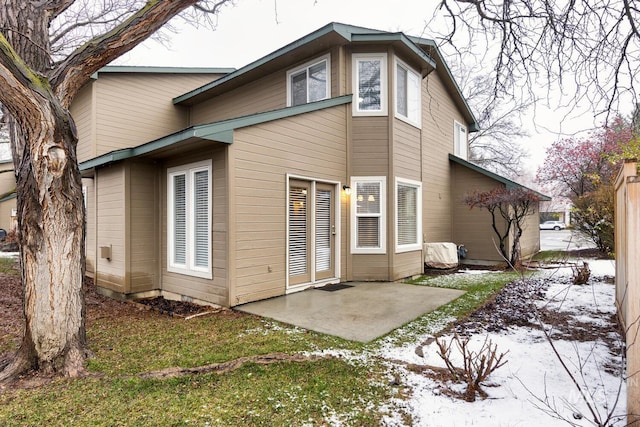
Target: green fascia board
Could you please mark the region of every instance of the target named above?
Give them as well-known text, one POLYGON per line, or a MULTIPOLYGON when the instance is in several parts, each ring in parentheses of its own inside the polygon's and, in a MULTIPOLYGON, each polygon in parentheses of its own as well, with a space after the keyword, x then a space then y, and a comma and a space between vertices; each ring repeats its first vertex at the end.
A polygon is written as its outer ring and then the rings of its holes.
POLYGON ((192 138, 207 140, 229 144, 233 143, 233 131, 237 129, 320 110, 350 103, 353 95, 345 95, 340 97, 332 98, 302 105, 280 109, 222 121, 193 126, 183 130, 132 148, 117 150, 80 163, 80 170, 83 171, 114 162, 146 154, 192 138))
POLYGON ((334 32, 339 35, 348 42, 357 41, 390 41, 399 40, 404 43, 424 60, 431 65, 435 67, 435 61, 431 58, 416 45, 410 40, 412 39, 401 33, 390 33, 378 30, 332 22, 317 30, 271 53, 241 68, 236 71, 203 86, 173 99, 173 104, 179 104, 226 82, 238 77, 290 52, 315 40, 332 32, 334 32))
POLYGON ((455 163, 468 168, 488 177, 501 183, 505 185, 507 189, 524 189, 530 191, 534 193, 540 197, 541 201, 550 201, 551 197, 545 195, 516 182, 495 173, 463 159, 452 154, 449 154, 449 159, 455 163))
POLYGON ((13 199, 14 199, 17 197, 16 190, 13 190, 9 192, 2 195, 0 195, 0 203, 13 199))
POLYGON ((100 73, 146 73, 169 74, 228 74, 237 70, 235 68, 225 67, 165 67, 143 66, 126 66, 110 65, 102 68, 91 76, 92 79, 97 79, 100 73))
MULTIPOLYGON (((172 103, 178 104, 224 83, 230 80, 238 77, 290 52, 299 47, 309 43, 335 30, 334 27, 337 24, 331 23, 302 38, 295 41, 257 60, 223 77, 180 96, 174 98, 172 103)), ((349 34, 344 31, 335 31, 348 40, 350 39, 344 36, 349 34)))
POLYGON ((375 42, 382 42, 399 41, 405 45, 415 54, 427 63, 431 68, 436 68, 436 62, 425 52, 418 47, 409 37, 402 33, 378 33, 374 34, 354 34, 351 41, 358 42, 364 42, 368 41, 375 42))
POLYGON ((453 84, 455 88, 463 102, 466 109, 473 120, 469 125, 469 132, 476 132, 480 130, 477 120, 472 110, 468 104, 466 99, 461 90, 458 84, 446 62, 439 48, 434 40, 423 38, 410 36, 409 38, 417 45, 424 45, 432 47, 440 58, 444 69, 449 79, 453 84))

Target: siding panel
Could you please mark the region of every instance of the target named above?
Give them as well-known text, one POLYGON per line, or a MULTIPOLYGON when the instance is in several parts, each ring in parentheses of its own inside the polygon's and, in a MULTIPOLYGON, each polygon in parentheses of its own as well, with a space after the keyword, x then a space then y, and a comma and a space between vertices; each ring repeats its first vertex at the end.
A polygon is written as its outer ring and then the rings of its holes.
MULTIPOLYGON (((236 169, 234 182, 235 232, 231 237, 236 242, 235 253, 231 255, 236 259, 235 273, 236 279, 235 298, 231 305, 284 294, 286 281, 286 181, 287 173, 321 180, 346 182, 346 106, 341 106, 254 126, 236 131, 233 145, 229 147, 234 153, 236 169)), ((345 225, 346 198, 343 198, 341 209, 342 230, 346 230, 345 225)), ((343 257, 341 265, 346 265, 343 257)))

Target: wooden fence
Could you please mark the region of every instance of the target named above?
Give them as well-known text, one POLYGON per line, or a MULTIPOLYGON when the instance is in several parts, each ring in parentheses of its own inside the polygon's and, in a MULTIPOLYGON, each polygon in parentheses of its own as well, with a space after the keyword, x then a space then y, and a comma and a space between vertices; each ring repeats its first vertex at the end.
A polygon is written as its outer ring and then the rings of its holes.
POLYGON ((638 174, 638 164, 634 161, 626 161, 616 179, 615 192, 615 226, 616 284, 616 303, 620 320, 626 332, 627 356, 627 403, 628 423, 640 423, 640 263, 640 178, 638 174))

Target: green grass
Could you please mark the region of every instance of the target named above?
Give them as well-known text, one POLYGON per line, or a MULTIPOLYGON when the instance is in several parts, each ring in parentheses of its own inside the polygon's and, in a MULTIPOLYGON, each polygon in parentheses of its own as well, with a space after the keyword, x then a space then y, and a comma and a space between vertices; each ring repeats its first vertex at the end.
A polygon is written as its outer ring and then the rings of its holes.
POLYGON ((95 356, 88 361, 89 377, 75 380, 61 379, 37 388, 8 391, 0 394, 0 425, 24 426, 41 425, 153 426, 157 425, 242 426, 321 425, 340 423, 351 426, 381 425, 392 397, 399 397, 402 389, 388 385, 389 369, 382 360, 370 356, 379 345, 409 343, 428 333, 436 333, 453 319, 467 315, 509 282, 520 277, 512 272, 422 277, 412 282, 418 286, 424 285, 466 290, 461 297, 413 321, 384 337, 366 345, 292 327, 258 317, 227 311, 187 320, 146 312, 92 319, 87 324, 88 343, 95 356), (220 374, 195 374, 169 379, 144 379, 139 374, 171 367, 194 367, 228 361, 247 356, 275 353, 295 354, 322 350, 342 350, 358 356, 359 363, 341 357, 316 359, 300 362, 288 361, 265 365, 249 363, 235 370, 220 374))
POLYGON ((16 266, 17 261, 16 258, 10 257, 0 257, 0 273, 9 274, 9 275, 18 276, 20 273, 16 266))
POLYGON ((431 276, 425 275, 408 283, 419 285, 462 290, 466 292, 456 299, 428 313, 392 332, 385 340, 397 345, 414 341, 425 334, 436 334, 446 327, 453 320, 465 317, 483 304, 507 284, 521 278, 521 274, 513 272, 497 272, 493 273, 473 274, 459 274, 431 276))
POLYGON ((0 424, 29 425, 155 426, 204 425, 221 426, 238 425, 249 426, 322 425, 329 419, 341 419, 345 425, 365 426, 378 424, 380 419, 375 403, 388 399, 388 388, 370 380, 372 373, 370 366, 351 364, 339 359, 324 359, 319 361, 299 363, 281 363, 267 366, 249 365, 224 375, 208 374, 161 380, 132 378, 110 379, 61 380, 39 389, 27 390, 0 396, 0 424))

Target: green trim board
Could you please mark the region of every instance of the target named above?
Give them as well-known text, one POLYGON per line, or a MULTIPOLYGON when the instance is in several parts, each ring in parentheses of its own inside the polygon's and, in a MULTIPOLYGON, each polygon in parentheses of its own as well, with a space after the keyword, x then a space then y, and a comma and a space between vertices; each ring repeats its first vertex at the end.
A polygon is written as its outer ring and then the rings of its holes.
POLYGON ((237 129, 324 109, 351 103, 352 95, 343 96, 276 110, 200 125, 193 126, 177 132, 132 148, 116 150, 80 163, 80 170, 85 171, 100 166, 126 159, 150 153, 190 139, 206 140, 229 144, 233 143, 233 131, 237 129))
POLYGON ((501 183, 505 185, 507 189, 520 188, 525 189, 531 191, 540 197, 541 201, 550 201, 551 197, 538 192, 514 181, 483 168, 475 164, 465 160, 452 154, 449 154, 449 159, 455 163, 468 168, 488 177, 501 183))
POLYGON ((0 195, 0 203, 13 199, 15 199, 17 196, 16 191, 14 190, 11 192, 3 194, 5 195, 0 195))
POLYGON ((426 62, 431 66, 435 67, 435 62, 427 53, 423 51, 407 36, 402 33, 392 33, 333 22, 243 67, 221 78, 173 99, 173 104, 180 104, 189 100, 229 81, 239 77, 266 64, 318 39, 330 33, 334 33, 340 35, 346 42, 381 41, 389 42, 394 41, 398 41, 404 44, 426 62))
POLYGON ((235 68, 227 67, 166 67, 144 66, 130 66, 110 65, 102 68, 91 76, 92 79, 97 79, 100 73, 146 73, 169 74, 228 74, 237 70, 235 68))

